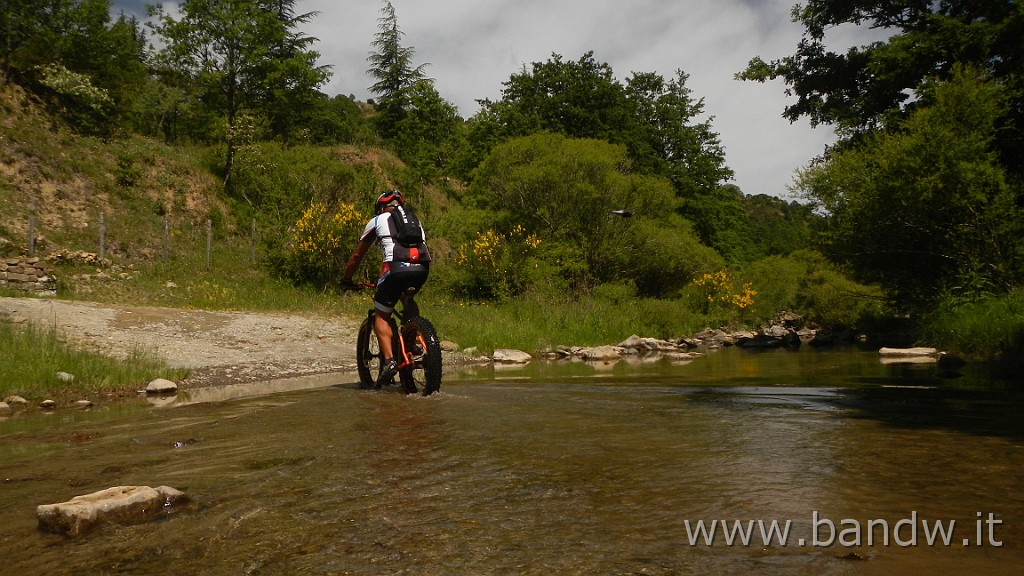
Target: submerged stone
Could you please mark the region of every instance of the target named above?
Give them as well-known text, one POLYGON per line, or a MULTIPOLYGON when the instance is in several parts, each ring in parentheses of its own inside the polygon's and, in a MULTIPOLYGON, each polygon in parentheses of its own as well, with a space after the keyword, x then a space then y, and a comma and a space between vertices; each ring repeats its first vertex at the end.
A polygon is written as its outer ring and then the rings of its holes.
POLYGON ((107 489, 87 495, 77 496, 67 502, 37 506, 37 514, 39 528, 46 531, 65 534, 72 537, 80 535, 102 522, 135 523, 148 521, 168 513, 172 506, 188 503, 189 497, 182 492, 166 485, 155 488, 144 486, 121 486, 107 489))

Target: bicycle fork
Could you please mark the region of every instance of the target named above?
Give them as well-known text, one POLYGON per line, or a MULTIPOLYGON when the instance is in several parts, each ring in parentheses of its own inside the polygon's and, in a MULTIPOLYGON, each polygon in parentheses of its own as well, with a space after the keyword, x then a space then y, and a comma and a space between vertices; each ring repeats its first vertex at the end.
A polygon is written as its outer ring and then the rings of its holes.
MULTIPOLYGON (((401 370, 415 366, 416 359, 416 355, 406 348, 405 343, 405 338, 401 330, 397 328, 396 333, 398 336, 398 347, 401 353, 402 360, 399 364, 397 369, 401 370)), ((421 333, 417 332, 416 337, 416 344, 420 350, 426 350, 426 343, 421 333)))

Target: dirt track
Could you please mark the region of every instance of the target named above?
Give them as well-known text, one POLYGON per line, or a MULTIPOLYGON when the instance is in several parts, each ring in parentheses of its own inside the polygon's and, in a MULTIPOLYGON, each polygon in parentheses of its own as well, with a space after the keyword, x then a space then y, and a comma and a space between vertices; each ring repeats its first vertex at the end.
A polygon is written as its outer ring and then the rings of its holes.
POLYGON ((134 348, 152 351, 173 367, 190 369, 192 375, 182 384, 192 387, 226 384, 327 372, 351 371, 355 380, 355 340, 360 319, 352 318, 237 312, 218 312, 151 307, 116 306, 96 303, 50 299, 0 297, 0 318, 7 318, 17 323, 28 321, 44 327, 54 327, 72 342, 118 357, 123 357, 134 348))

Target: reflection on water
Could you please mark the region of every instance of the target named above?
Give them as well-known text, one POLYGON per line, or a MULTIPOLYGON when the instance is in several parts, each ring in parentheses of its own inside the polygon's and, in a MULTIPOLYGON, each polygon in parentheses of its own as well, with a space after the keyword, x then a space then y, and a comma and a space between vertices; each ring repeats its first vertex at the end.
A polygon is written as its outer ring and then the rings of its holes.
POLYGON ((352 376, 332 376, 299 390, 249 397, 156 408, 145 404, 0 423, 0 548, 6 573, 241 574, 936 574, 962 570, 971 574, 1013 574, 1024 561, 1024 431, 1019 422, 1021 395, 968 374, 954 379, 932 367, 885 366, 872 355, 854 351, 749 353, 728 349, 686 364, 646 363, 533 365, 516 369, 474 368, 447 374, 443 393, 426 398, 357 390, 352 376), (136 526, 107 526, 75 541, 36 531, 34 507, 108 487, 127 484, 170 485, 188 492, 198 505, 163 522, 136 526), (884 520, 903 542, 913 535, 907 526, 897 535, 891 527, 910 519, 957 523, 949 545, 926 545, 924 530, 917 526, 917 546, 881 545, 882 531, 876 527, 874 545, 842 546, 855 540, 854 521, 884 520), (791 521, 787 544, 763 545, 756 527, 750 545, 727 545, 721 532, 710 546, 692 533, 699 521, 791 521), (994 546, 978 514, 994 513, 994 546), (812 546, 830 538, 827 521, 837 527, 831 546, 812 546), (978 525, 985 531, 980 547, 975 539, 978 525))

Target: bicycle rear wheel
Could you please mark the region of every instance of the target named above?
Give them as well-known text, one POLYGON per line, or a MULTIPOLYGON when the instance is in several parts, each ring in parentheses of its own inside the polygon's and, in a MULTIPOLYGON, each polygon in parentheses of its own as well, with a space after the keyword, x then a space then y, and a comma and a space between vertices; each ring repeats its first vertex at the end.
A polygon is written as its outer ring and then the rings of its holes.
POLYGON ((401 328, 406 354, 412 357, 414 361, 410 367, 400 371, 400 378, 406 392, 411 394, 418 392, 426 396, 438 391, 441 385, 442 369, 441 346, 435 330, 431 323, 425 318, 418 316, 414 316, 403 322, 401 328))

